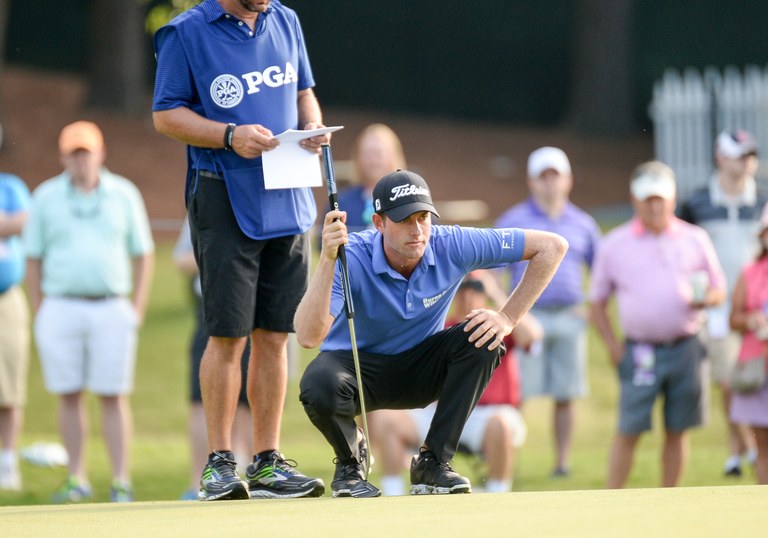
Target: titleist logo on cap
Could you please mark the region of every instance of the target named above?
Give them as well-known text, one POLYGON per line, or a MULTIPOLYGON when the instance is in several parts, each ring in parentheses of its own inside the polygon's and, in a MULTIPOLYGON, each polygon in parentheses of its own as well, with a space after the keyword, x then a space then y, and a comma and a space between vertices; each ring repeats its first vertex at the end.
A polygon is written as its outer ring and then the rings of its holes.
POLYGON ((375 211, 379 214, 384 214, 394 221, 399 222, 418 211, 427 211, 439 218, 432 202, 430 191, 426 182, 421 176, 413 172, 399 169, 381 178, 373 190, 373 199, 375 211))
POLYGON ((391 188, 392 195, 389 199, 390 201, 394 201, 400 198, 408 196, 430 196, 430 191, 423 187, 418 186, 411 184, 406 185, 402 185, 391 188))

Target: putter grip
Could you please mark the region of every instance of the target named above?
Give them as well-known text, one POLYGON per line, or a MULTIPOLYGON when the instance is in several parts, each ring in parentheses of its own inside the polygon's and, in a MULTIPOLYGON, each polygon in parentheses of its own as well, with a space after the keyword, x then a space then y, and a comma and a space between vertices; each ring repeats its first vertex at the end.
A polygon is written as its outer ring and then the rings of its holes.
MULTIPOLYGON (((339 210, 339 208, 331 148, 329 144, 322 144, 321 148, 326 178, 326 182, 329 199, 330 208, 333 210, 339 210)), ((338 250, 338 256, 341 272, 342 289, 344 296, 345 312, 348 319, 354 318, 354 306, 351 294, 351 287, 349 279, 349 273, 344 245, 341 245, 338 250)))

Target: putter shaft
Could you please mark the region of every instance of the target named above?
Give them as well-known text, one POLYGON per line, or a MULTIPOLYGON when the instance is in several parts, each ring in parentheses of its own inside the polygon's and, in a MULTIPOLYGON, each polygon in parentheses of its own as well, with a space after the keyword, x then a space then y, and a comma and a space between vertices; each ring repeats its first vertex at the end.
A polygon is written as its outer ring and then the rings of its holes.
MULTIPOLYGON (((354 324, 354 304, 352 299, 349 273, 344 245, 341 245, 338 250, 338 259, 340 267, 342 290, 344 296, 345 310, 348 321, 353 358, 358 389, 364 437, 367 446, 364 479, 367 480, 370 468, 371 448, 366 414, 365 399, 354 324)), ((335 210, 339 208, 331 148, 329 144, 323 144, 321 148, 325 171, 330 207, 335 210)))

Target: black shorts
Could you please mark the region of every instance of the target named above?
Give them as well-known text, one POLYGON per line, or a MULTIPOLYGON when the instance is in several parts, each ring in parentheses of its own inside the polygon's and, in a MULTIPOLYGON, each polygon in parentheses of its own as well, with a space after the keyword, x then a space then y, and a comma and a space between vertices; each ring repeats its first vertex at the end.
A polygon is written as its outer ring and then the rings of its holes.
POLYGON ((293 332, 293 319, 295 311, 308 286, 310 249, 308 234, 293 235, 263 240, 255 240, 245 235, 238 226, 224 181, 199 176, 196 190, 189 195, 188 210, 192 241, 202 285, 205 328, 209 335, 223 337, 243 337, 258 329, 276 332, 293 332))

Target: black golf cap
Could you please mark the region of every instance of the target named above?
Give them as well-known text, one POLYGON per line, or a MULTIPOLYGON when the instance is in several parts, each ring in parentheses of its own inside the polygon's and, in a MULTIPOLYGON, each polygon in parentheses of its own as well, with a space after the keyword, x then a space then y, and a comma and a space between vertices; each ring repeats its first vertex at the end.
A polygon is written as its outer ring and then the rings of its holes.
POLYGON ((402 221, 418 211, 428 211, 440 218, 433 204, 427 182, 419 175, 410 171, 398 169, 380 179, 374 188, 373 193, 374 210, 380 215, 385 215, 390 219, 396 222, 402 221))

